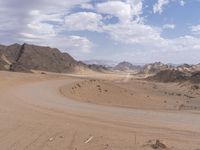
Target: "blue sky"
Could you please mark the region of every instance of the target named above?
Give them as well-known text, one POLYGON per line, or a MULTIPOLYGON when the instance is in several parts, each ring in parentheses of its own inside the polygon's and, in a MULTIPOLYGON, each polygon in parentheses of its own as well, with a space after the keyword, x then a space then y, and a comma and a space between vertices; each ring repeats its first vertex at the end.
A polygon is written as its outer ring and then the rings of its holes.
POLYGON ((27 43, 55 47, 64 52, 68 52, 78 60, 83 60, 98 59, 120 61, 129 61, 135 63, 146 63, 160 61, 167 63, 200 63, 200 0, 58 0, 5 0, 0 0, 0 44, 27 43))

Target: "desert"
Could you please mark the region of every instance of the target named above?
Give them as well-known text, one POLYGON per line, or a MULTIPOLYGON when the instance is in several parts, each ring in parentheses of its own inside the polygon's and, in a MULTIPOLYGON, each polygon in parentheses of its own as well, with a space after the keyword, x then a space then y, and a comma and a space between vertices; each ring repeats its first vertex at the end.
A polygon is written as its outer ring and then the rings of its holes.
POLYGON ((1 78, 0 111, 1 118, 0 129, 1 142, 0 143, 2 149, 28 149, 59 149, 117 149, 162 149, 189 150, 187 149, 197 150, 199 146, 199 125, 200 121, 199 116, 199 89, 191 94, 188 86, 180 86, 179 83, 162 83, 143 80, 139 77, 131 75, 128 80, 126 74, 97 73, 81 74, 60 74, 47 72, 23 73, 0 71, 1 78), (183 94, 190 93, 190 97, 183 94))
POLYGON ((200 150, 200 17, 199 12, 200 0, 0 0, 0 150, 200 150))

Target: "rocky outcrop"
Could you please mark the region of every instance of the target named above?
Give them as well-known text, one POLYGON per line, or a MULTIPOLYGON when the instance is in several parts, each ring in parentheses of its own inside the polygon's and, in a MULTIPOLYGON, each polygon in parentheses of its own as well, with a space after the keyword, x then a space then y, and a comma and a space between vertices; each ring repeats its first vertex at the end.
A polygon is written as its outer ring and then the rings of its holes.
POLYGON ((142 72, 142 73, 149 74, 155 74, 159 72, 164 70, 168 70, 174 68, 170 65, 164 64, 160 62, 156 62, 154 63, 148 64, 143 67, 142 72))
POLYGON ((149 77, 147 78, 150 80, 152 80, 160 82, 176 82, 185 81, 189 78, 188 77, 186 74, 176 70, 163 70, 165 71, 161 71, 156 74, 156 75, 149 77))
POLYGON ((121 62, 113 68, 114 70, 125 71, 134 71, 138 72, 141 71, 142 67, 142 66, 137 65, 133 65, 132 63, 124 61, 125 62, 121 62))
POLYGON ((183 72, 176 70, 164 70, 159 72, 155 75, 147 78, 149 80, 151 80, 161 82, 183 82, 188 81, 192 83, 199 84, 200 82, 200 71, 196 72, 183 72))
POLYGON ((87 67, 85 66, 80 64, 69 55, 70 54, 60 52, 58 49, 54 48, 40 46, 25 44, 21 45, 17 44, 12 44, 14 45, 6 46, 0 46, 0 69, 3 70, 7 70, 19 72, 31 72, 31 70, 37 70, 53 72, 62 73, 72 72, 78 67, 87 67))

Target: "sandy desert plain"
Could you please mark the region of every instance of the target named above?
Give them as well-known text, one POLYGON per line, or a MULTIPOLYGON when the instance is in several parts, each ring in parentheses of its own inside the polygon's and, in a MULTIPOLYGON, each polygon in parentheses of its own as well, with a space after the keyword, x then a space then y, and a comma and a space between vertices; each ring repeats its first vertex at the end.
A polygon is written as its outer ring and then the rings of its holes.
POLYGON ((0 150, 150 150, 154 149, 179 150, 200 150, 200 90, 191 90, 189 84, 169 83, 161 83, 143 80, 143 77, 126 74, 111 74, 93 73, 82 75, 45 73, 21 73, 1 71, 0 74, 0 150))

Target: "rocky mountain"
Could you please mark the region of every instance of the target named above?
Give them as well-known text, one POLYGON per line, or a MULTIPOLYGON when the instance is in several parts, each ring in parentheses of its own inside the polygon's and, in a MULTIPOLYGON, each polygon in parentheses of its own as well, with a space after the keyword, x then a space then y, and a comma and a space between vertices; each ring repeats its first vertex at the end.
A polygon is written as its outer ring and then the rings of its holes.
POLYGON ((78 64, 83 67, 86 68, 90 69, 90 70, 98 72, 103 72, 101 73, 106 72, 110 72, 111 71, 110 68, 107 67, 102 65, 92 64, 85 64, 84 62, 80 61, 79 60, 78 64))
POLYGON ((161 71, 165 70, 169 70, 175 68, 173 66, 166 64, 164 64, 160 62, 157 62, 153 63, 144 65, 142 72, 142 73, 149 74, 155 74, 161 71))
POLYGON ((188 77, 186 74, 177 70, 164 70, 159 72, 155 75, 147 78, 150 80, 158 81, 159 82, 176 82, 185 81, 188 77))
POLYGON ((135 65, 134 65, 129 62, 123 61, 125 62, 121 62, 114 67, 113 68, 114 70, 125 71, 135 71, 137 72, 141 71, 142 67, 143 66, 135 65))
POLYGON ((91 65, 95 65, 109 67, 107 68, 113 67, 117 65, 117 62, 110 60, 98 60, 92 59, 94 60, 88 60, 82 61, 86 64, 91 65))
POLYGON ((192 65, 186 64, 182 64, 184 65, 180 65, 175 68, 175 70, 177 70, 183 72, 193 72, 200 71, 200 64, 192 65))
POLYGON ((142 65, 134 65, 129 62, 123 61, 125 62, 122 62, 117 65, 113 68, 114 70, 127 71, 133 71, 144 74, 155 74, 161 71, 165 70, 169 70, 174 69, 174 66, 166 64, 160 63, 162 62, 158 62, 142 65))
POLYGON ((129 62, 128 62, 125 61, 120 63, 114 67, 113 66, 113 70, 126 71, 132 71, 137 72, 141 74, 156 74, 161 72, 162 73, 169 71, 174 72, 174 71, 181 72, 186 74, 191 73, 200 72, 200 64, 192 65, 186 64, 178 65, 166 64, 159 62, 152 63, 144 65, 134 65, 129 62))
POLYGON ((0 70, 7 70, 21 72, 31 72, 31 70, 37 70, 53 72, 62 73, 72 72, 76 70, 79 67, 86 68, 88 67, 84 65, 79 63, 70 56, 69 54, 60 52, 58 49, 54 48, 40 46, 25 44, 21 45, 17 44, 14 44, 9 46, 5 46, 1 45, 0 48, 0 70))
POLYGON ((155 64, 149 68, 151 70, 150 68, 153 68, 154 72, 154 75, 150 77, 147 78, 147 79, 156 81, 161 82, 183 82, 188 81, 192 83, 200 83, 200 64, 194 65, 184 64, 176 66, 161 64, 163 63, 157 63, 155 64))
POLYGON ((161 82, 183 82, 188 81, 192 83, 199 84, 200 82, 200 71, 194 72, 187 72, 179 71, 174 69, 172 70, 165 70, 161 71, 156 74, 152 76, 147 78, 149 80, 151 80, 161 82))
POLYGON ((99 72, 107 72, 111 70, 107 67, 102 65, 90 64, 92 65, 88 65, 88 67, 92 70, 99 72))
POLYGON ((190 77, 190 79, 189 77, 190 82, 195 83, 200 83, 200 71, 196 71, 198 72, 193 72, 190 77))
POLYGON ((192 68, 193 72, 198 71, 200 71, 200 62, 199 64, 193 65, 192 64, 192 68))
POLYGON ((0 70, 5 70, 21 72, 31 72, 31 70, 49 71, 50 72, 65 73, 72 72, 89 70, 101 72, 106 72, 111 70, 128 71, 139 73, 150 74, 157 74, 157 80, 164 80, 168 81, 175 80, 184 74, 183 76, 190 74, 192 78, 190 79, 195 82, 198 76, 199 76, 198 72, 200 72, 200 64, 195 65, 191 65, 185 64, 177 66, 174 65, 164 64, 160 62, 156 62, 151 64, 143 65, 145 66, 138 65, 134 65, 130 63, 125 61, 118 64, 114 67, 110 67, 103 65, 98 64, 101 63, 93 64, 86 64, 82 62, 77 61, 67 53, 61 53, 58 49, 54 48, 25 44, 22 45, 18 44, 13 44, 8 46, 0 45, 0 70), (167 75, 176 79, 166 79, 167 75))

